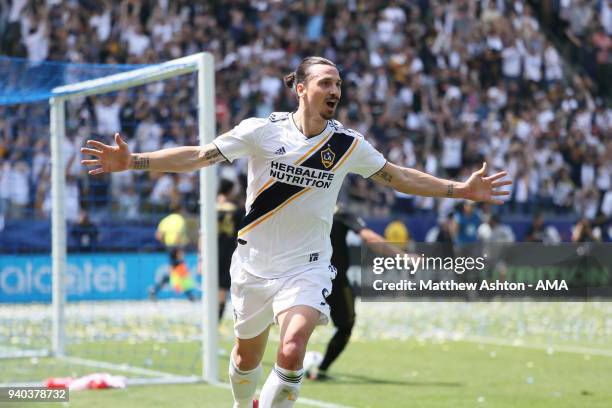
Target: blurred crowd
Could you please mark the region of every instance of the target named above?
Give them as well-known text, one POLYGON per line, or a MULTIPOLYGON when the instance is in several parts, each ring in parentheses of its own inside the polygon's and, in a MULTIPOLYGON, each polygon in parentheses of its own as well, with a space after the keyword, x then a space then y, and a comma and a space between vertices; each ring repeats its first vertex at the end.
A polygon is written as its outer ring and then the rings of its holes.
MULTIPOLYGON (((81 0, 0 0, 0 26, 2 54, 24 57, 35 63, 45 60, 114 64, 118 63, 141 64, 155 63, 203 51, 216 55, 216 114, 219 134, 250 116, 265 117, 274 111, 295 110, 296 98, 282 83, 282 76, 292 70, 306 55, 321 55, 338 63, 344 80, 342 101, 338 111, 339 121, 363 134, 394 163, 420 169, 437 176, 464 179, 487 160, 491 172, 507 170, 514 183, 509 202, 498 211, 525 214, 544 211, 599 223, 612 217, 612 108, 596 95, 609 84, 576 73, 546 35, 528 2, 500 0, 293 1, 81 0)), ((85 202, 90 210, 112 210, 128 219, 138 219, 149 212, 162 211, 177 199, 193 209, 197 204, 197 174, 176 175, 130 172, 90 178, 80 164, 79 146, 91 136, 110 141, 113 133, 120 130, 134 150, 147 151, 170 146, 197 143, 196 102, 192 76, 109 95, 70 102, 64 155, 67 161, 67 216, 76 221, 85 202)), ((31 117, 48 117, 46 105, 0 106, 0 214, 16 218, 34 210, 38 216, 48 216, 50 205, 48 123, 32 122, 31 117)), ((393 213, 436 213, 442 219, 455 210, 453 201, 413 197, 386 190, 358 177, 350 177, 341 196, 360 214, 385 217, 393 213)), ((594 47, 597 63, 610 63, 610 1, 564 0, 554 2, 573 37, 594 47)), ((220 166, 221 176, 244 183, 245 163, 220 166)))
POLYGON ((600 94, 609 96, 612 91, 612 34, 612 0, 543 0, 534 3, 546 26, 563 42, 559 42, 566 56, 580 63, 590 78, 598 82, 600 94))

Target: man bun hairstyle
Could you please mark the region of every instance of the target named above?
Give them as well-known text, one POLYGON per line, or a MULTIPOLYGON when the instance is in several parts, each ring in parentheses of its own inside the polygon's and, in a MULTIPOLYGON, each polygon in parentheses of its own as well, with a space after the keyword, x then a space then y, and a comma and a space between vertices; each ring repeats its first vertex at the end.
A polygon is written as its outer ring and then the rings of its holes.
POLYGON ((295 72, 291 72, 291 73, 285 76, 284 76, 283 80, 286 87, 292 89, 294 88, 296 73, 295 72))
POLYGON ((310 56, 303 59, 300 63, 296 71, 292 72, 284 77, 284 82, 287 87, 295 91, 298 83, 303 83, 307 82, 309 74, 308 70, 312 66, 320 64, 327 65, 337 68, 336 64, 329 60, 325 58, 316 56, 310 56))

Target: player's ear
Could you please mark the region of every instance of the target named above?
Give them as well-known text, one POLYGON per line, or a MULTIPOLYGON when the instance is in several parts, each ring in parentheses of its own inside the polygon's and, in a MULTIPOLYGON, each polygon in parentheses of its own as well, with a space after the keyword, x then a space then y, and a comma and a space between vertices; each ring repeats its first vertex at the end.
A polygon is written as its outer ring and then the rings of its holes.
POLYGON ((296 91, 298 96, 300 97, 304 95, 306 88, 304 84, 303 83, 299 83, 297 84, 296 85, 296 91))

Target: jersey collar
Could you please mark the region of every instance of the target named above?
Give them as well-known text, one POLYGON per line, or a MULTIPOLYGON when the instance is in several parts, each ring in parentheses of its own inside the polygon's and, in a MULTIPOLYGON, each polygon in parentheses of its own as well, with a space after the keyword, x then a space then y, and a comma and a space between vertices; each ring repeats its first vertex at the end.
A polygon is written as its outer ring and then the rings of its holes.
POLYGON ((312 140, 316 138, 319 138, 320 136, 328 134, 329 128, 330 130, 330 125, 331 121, 327 120, 325 128, 318 134, 313 136, 308 137, 302 133, 296 125, 293 118, 293 113, 289 113, 289 120, 291 129, 300 134, 304 139, 308 140, 312 140))

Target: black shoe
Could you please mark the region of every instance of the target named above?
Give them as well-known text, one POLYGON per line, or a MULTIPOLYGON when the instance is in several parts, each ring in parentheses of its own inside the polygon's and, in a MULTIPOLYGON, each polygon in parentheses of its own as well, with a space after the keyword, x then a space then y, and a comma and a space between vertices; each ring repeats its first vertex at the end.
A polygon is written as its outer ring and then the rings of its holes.
POLYGON ((319 370, 312 370, 314 371, 308 373, 308 377, 310 380, 317 381, 328 381, 333 379, 329 375, 325 372, 327 371, 319 370))

